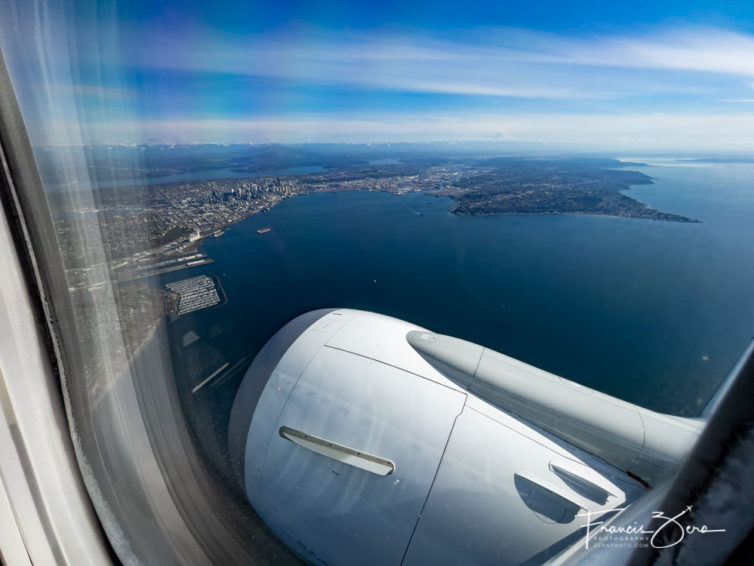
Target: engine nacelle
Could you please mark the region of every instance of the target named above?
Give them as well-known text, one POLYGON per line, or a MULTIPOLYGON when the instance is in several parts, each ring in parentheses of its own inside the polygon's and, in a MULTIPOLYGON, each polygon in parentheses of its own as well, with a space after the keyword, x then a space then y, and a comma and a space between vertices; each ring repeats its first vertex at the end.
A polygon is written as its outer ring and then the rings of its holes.
POLYGON ((229 448, 237 477, 255 511, 287 546, 307 560, 328 564, 518 564, 526 561, 543 562, 582 536, 586 511, 600 512, 623 506, 645 491, 645 487, 625 472, 634 468, 652 480, 668 472, 692 445, 702 424, 658 414, 592 391, 477 345, 433 333, 397 319, 361 311, 342 309, 309 312, 290 322, 269 341, 255 359, 239 389, 229 424, 229 448), (660 433, 647 435, 646 421, 660 433), (668 447, 664 435, 674 437, 668 447))

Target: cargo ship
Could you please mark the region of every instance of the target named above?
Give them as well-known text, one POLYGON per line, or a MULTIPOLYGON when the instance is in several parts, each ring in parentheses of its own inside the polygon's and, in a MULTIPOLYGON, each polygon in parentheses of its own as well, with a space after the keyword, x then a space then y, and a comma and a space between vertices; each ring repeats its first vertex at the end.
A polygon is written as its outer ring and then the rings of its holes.
POLYGON ((258 234, 263 234, 268 232, 272 229, 270 227, 267 227, 259 229, 257 231, 258 234))

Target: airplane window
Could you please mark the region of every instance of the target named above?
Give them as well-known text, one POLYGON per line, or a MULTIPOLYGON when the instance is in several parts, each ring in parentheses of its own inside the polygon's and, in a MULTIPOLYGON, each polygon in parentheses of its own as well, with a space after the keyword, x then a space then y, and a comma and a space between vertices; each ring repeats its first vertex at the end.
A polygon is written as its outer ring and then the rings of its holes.
MULTIPOLYGON (((543 564, 587 545, 596 525, 665 492, 738 373, 731 371, 751 341, 754 301, 751 69, 744 57, 753 44, 751 9, 735 4, 707 8, 647 6, 635 19, 603 4, 551 8, 500 5, 299 3, 290 7, 249 2, 5 1, 0 26, 0 46, 43 189, 20 186, 21 200, 45 207, 30 229, 39 233, 40 266, 53 295, 51 325, 60 358, 62 390, 85 485, 116 556, 124 563, 248 564, 543 564)), ((652 544, 645 533, 600 542, 631 550, 652 544)), ((741 543, 723 523, 694 539, 728 538, 722 549, 741 543)))

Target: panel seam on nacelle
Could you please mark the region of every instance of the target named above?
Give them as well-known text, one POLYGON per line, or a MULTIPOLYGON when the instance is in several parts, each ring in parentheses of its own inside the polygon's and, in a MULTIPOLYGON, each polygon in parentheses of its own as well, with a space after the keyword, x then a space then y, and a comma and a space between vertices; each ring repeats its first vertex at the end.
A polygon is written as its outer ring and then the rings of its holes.
POLYGON ((545 444, 533 437, 524 433, 489 415, 473 407, 468 407, 469 410, 474 412, 485 418, 490 420, 516 434, 552 452, 565 459, 581 464, 584 463, 578 457, 569 450, 562 447, 558 442, 554 442, 549 436, 554 436, 559 442, 567 444, 569 448, 579 449, 568 441, 548 432, 527 420, 496 405, 494 407, 508 416, 532 430, 533 432, 546 438, 551 442, 564 449, 569 454, 564 454, 545 444))
POLYGON ((648 482, 630 470, 632 467, 638 463, 641 459, 646 447, 646 443, 647 429, 641 414, 641 411, 635 410, 638 417, 642 427, 642 442, 640 447, 634 459, 627 467, 626 472, 629 474, 633 474, 640 478, 641 480, 649 485, 648 482))
POLYGON ((442 383, 433 379, 410 370, 361 353, 331 345, 326 344, 322 347, 328 348, 350 354, 382 364, 399 370, 434 384, 466 396, 470 393, 468 390, 457 385, 454 387, 450 385, 442 383))
POLYGON ((463 404, 457 415, 455 415, 454 420, 443 448, 442 453, 425 498, 416 520, 401 560, 401 566, 404 562, 420 520, 428 501, 442 465, 449 444, 458 419, 463 413, 466 407, 468 396, 465 396, 463 404))

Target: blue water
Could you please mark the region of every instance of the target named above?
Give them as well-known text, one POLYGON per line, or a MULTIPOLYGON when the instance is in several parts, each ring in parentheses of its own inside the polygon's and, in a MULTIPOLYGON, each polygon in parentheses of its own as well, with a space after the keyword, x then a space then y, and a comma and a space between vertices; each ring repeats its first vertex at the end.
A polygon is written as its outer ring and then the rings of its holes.
MULTIPOLYGON (((234 226, 220 238, 207 238, 201 247, 216 263, 173 274, 174 279, 206 272, 218 276, 229 299, 226 305, 180 317, 169 325, 177 345, 190 328, 229 362, 252 357, 277 329, 299 313, 322 307, 352 307, 392 315, 444 333, 471 340, 603 392, 655 410, 688 415, 697 414, 754 335, 754 181, 754 165, 717 165, 636 168, 655 178, 656 184, 634 188, 627 194, 659 209, 701 219, 699 224, 574 215, 470 217, 450 214, 451 200, 416 193, 404 195, 364 192, 330 193, 296 197, 234 226), (268 226, 273 230, 260 236, 256 229, 268 226)), ((224 400, 232 401, 233 390, 228 390, 224 400)))

